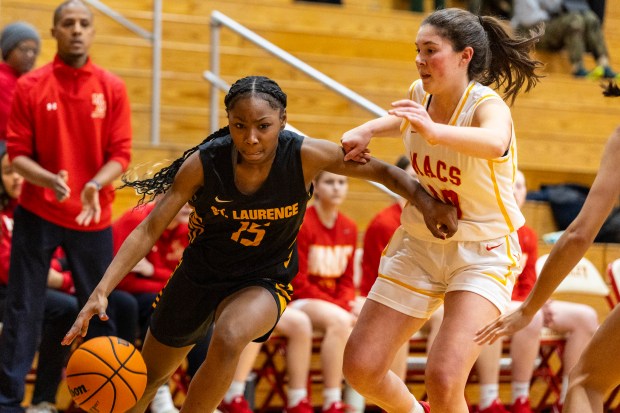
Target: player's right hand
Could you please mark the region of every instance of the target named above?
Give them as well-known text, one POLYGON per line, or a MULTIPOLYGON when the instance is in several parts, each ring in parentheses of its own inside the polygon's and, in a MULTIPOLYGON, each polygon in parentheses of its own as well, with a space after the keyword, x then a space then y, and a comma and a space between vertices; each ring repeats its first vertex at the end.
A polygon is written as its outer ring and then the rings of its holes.
POLYGON ((355 128, 344 133, 341 139, 341 144, 345 153, 344 160, 347 161, 352 160, 364 164, 370 160, 370 150, 367 148, 372 136, 366 136, 357 129, 359 128, 355 128))
POLYGON ((93 292, 84 306, 79 313, 76 320, 63 339, 61 343, 63 345, 70 345, 73 341, 73 340, 79 336, 84 337, 87 333, 90 320, 94 315, 98 315, 101 321, 107 321, 109 318, 106 312, 108 301, 106 296, 102 295, 97 295, 93 292))

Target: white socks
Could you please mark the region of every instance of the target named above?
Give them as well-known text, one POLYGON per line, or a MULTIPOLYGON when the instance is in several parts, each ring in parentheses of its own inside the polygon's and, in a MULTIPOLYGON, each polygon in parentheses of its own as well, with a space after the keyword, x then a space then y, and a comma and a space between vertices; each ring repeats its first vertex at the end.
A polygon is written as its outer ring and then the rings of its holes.
POLYGON ((511 383, 512 393, 512 403, 513 403, 518 399, 521 397, 529 398, 529 396, 530 382, 513 382, 511 383))
POLYGON ((224 401, 225 403, 229 403, 236 397, 244 394, 245 390, 246 382, 244 381, 233 381, 230 386, 224 397, 224 401))
POLYGON ((480 385, 480 398, 479 407, 481 410, 486 408, 490 406, 495 400, 499 398, 499 383, 492 383, 490 384, 486 384, 480 385))
POLYGON ((327 410, 333 403, 337 402, 342 401, 342 392, 341 388, 337 387, 338 388, 325 388, 323 392, 323 410, 327 410))
POLYGON ((307 398, 308 392, 307 393, 307 388, 303 388, 299 389, 289 389, 287 393, 287 398, 288 402, 287 403, 288 407, 294 407, 298 405, 304 398, 307 398))

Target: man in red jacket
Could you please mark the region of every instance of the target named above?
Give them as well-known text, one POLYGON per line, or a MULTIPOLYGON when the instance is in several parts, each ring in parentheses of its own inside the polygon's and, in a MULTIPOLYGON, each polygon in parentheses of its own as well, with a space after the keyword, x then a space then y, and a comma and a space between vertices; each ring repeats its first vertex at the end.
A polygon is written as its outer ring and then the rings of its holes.
MULTIPOLYGON (((114 194, 111 184, 126 168, 130 160, 131 141, 130 108, 124 84, 119 78, 92 63, 88 54, 94 34, 93 13, 80 0, 70 0, 61 4, 54 12, 52 35, 57 41, 57 54, 54 61, 21 77, 17 84, 8 125, 7 148, 14 167, 25 179, 23 192, 15 212, 10 272, 3 332, 0 338, 0 413, 23 413, 24 383, 36 351, 41 329, 44 295, 48 270, 52 256, 58 245, 64 249, 74 279, 78 300, 84 304, 112 259, 111 206, 114 194)), ((88 336, 109 335, 113 328, 95 319, 88 336)))

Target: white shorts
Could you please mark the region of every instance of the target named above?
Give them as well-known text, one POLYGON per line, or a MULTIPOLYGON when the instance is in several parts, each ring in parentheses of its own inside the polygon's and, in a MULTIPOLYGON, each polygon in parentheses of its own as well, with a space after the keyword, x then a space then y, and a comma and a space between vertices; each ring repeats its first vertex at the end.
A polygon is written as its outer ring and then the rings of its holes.
POLYGON ((445 243, 431 243, 411 237, 401 226, 396 231, 381 258, 378 277, 367 297, 412 317, 427 319, 442 304, 445 294, 452 291, 468 291, 481 295, 495 305, 502 314, 511 300, 511 295, 515 280, 521 270, 519 264, 521 252, 516 231, 509 235, 497 239, 482 241, 457 241, 445 243))

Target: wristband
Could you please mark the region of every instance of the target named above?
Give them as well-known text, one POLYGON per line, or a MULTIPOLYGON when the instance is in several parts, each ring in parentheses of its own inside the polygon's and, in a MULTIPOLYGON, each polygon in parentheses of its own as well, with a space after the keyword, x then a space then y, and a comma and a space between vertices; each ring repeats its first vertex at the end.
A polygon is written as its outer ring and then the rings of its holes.
POLYGON ((96 187, 98 192, 99 191, 102 189, 102 185, 98 182, 96 180, 92 179, 87 182, 87 184, 90 183, 94 184, 96 187))

